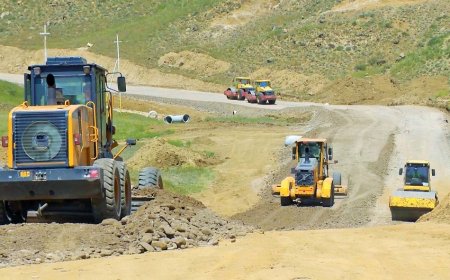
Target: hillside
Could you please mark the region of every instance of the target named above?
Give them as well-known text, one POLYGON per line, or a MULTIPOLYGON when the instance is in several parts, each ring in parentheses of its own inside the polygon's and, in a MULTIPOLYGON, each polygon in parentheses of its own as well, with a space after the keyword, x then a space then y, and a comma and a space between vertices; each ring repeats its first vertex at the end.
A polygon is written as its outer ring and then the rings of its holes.
POLYGON ((254 77, 268 77, 274 80, 276 89, 287 99, 327 101, 335 103, 380 103, 384 104, 431 103, 445 104, 449 97, 450 51, 450 7, 447 0, 347 1, 322 0, 318 1, 306 0, 295 1, 291 0, 271 1, 251 0, 133 1, 99 1, 91 2, 73 0, 69 1, 48 1, 38 4, 21 1, 3 1, 0 5, 0 44, 32 50, 42 48, 42 38, 38 35, 44 22, 48 22, 50 35, 48 43, 50 48, 77 49, 91 42, 90 52, 115 57, 114 35, 118 32, 122 41, 121 56, 138 65, 165 73, 177 74, 209 83, 225 85, 236 75, 248 74, 254 77))

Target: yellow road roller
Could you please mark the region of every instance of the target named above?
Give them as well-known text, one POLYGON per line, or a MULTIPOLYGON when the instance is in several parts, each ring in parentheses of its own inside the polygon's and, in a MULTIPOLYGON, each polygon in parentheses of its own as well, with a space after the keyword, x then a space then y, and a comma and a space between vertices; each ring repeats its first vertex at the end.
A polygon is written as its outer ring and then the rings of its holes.
POLYGON ((428 161, 418 160, 408 160, 404 167, 399 169, 399 175, 404 175, 404 186, 392 194, 389 199, 389 205, 391 212, 392 220, 409 221, 415 222, 420 216, 433 210, 438 204, 438 197, 436 192, 431 190, 431 176, 435 176, 435 170, 430 168, 430 164, 428 161))

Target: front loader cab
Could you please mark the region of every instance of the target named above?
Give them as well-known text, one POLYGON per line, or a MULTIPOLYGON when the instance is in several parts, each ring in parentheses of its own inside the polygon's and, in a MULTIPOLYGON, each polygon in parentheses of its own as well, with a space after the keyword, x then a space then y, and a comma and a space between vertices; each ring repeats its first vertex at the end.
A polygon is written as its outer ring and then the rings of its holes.
MULTIPOLYGON (((107 70, 96 64, 88 64, 85 58, 79 57, 49 57, 45 64, 28 66, 29 73, 24 74, 25 94, 25 100, 29 106, 72 105, 85 105, 91 108, 95 117, 95 124, 90 133, 98 135, 92 136, 98 139, 98 157, 112 157, 111 151, 116 145, 111 136, 116 132, 112 124, 113 111, 112 108, 112 95, 107 86, 107 70)), ((119 91, 126 91, 125 77, 119 77, 117 81, 119 91)))

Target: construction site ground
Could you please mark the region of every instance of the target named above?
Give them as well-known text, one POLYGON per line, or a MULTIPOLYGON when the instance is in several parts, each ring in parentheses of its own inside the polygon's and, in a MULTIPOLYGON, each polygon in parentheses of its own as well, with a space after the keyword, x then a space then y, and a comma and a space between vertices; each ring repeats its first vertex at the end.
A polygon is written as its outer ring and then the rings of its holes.
MULTIPOLYGON (((204 190, 193 194, 188 198, 164 192, 156 193, 157 198, 127 220, 120 222, 107 221, 100 225, 86 224, 32 224, 1 226, 0 261, 3 267, 0 278, 11 279, 45 279, 54 278, 77 279, 110 278, 112 274, 117 279, 145 279, 150 275, 155 279, 363 279, 446 279, 450 273, 450 225, 447 218, 450 213, 448 200, 450 171, 448 159, 450 158, 448 113, 433 108, 416 106, 339 106, 280 102, 278 106, 242 106, 240 101, 229 102, 221 94, 191 93, 170 98, 164 98, 154 89, 142 87, 136 93, 145 101, 125 101, 128 110, 145 112, 152 108, 165 114, 190 113, 193 117, 190 123, 172 125, 173 134, 162 137, 161 141, 179 140, 191 143, 189 157, 206 150, 214 153, 214 161, 197 161, 198 166, 206 166, 214 171, 215 177, 204 190), (314 137, 326 137, 333 144, 335 157, 340 162, 331 168, 343 173, 343 183, 349 186, 349 197, 338 198, 332 208, 312 207, 280 207, 278 198, 270 196, 270 184, 278 182, 287 175, 291 166, 290 149, 283 146, 284 136, 293 134, 314 137), (429 215, 424 223, 391 222, 388 204, 388 195, 402 185, 402 179, 398 175, 398 169, 408 159, 428 159, 438 174, 433 180, 433 188, 438 191, 441 201, 438 214, 429 215), (170 236, 167 224, 176 232, 176 236, 186 237, 187 243, 177 245, 188 250, 173 250, 162 252, 146 252, 141 243, 148 233, 170 236), (205 94, 210 102, 203 102, 205 94), (266 117, 276 121, 265 122, 266 117)), ((174 246, 175 241, 166 239, 169 246, 174 246)), ((148 145, 147 154, 152 154, 152 145, 148 145)))

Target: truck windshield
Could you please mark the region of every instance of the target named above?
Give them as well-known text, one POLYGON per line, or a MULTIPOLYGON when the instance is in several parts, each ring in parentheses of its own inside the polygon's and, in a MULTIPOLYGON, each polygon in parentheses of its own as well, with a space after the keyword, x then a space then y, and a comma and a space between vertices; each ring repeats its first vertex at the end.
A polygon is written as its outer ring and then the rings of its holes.
MULTIPOLYGON (((68 100, 70 101, 70 104, 86 104, 87 101, 91 100, 91 83, 90 76, 83 75, 81 76, 57 76, 55 73, 55 85, 57 94, 63 101, 68 100)), ((46 82, 46 77, 42 76, 41 78, 36 78, 34 84, 35 94, 34 105, 52 105, 48 103, 48 86, 46 82)))
POLYGON ((426 166, 408 166, 406 167, 405 180, 405 185, 420 186, 427 186, 429 182, 428 174, 430 169, 426 166))
POLYGON ((260 82, 260 87, 267 87, 268 86, 268 82, 260 82))

